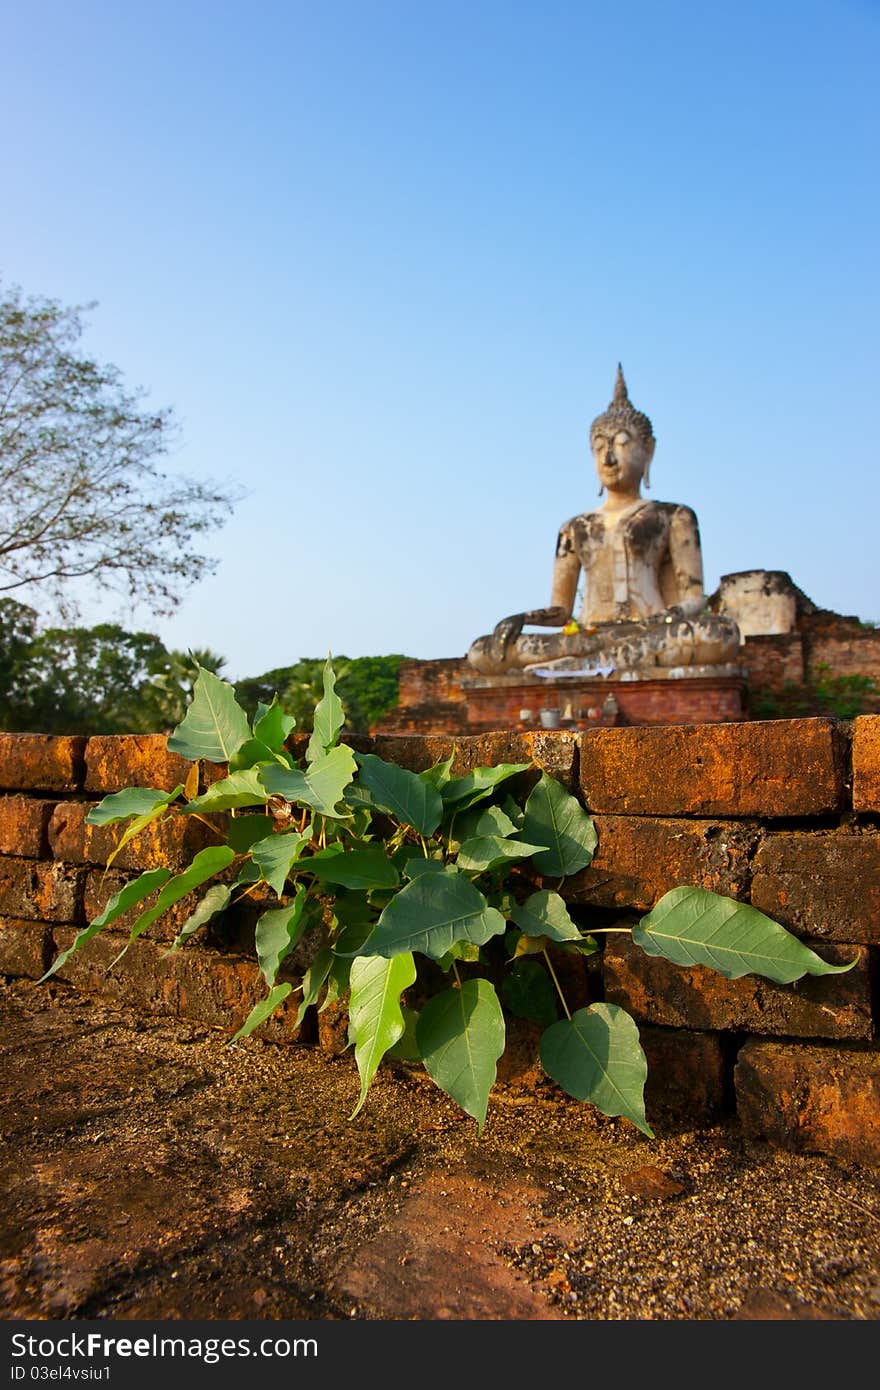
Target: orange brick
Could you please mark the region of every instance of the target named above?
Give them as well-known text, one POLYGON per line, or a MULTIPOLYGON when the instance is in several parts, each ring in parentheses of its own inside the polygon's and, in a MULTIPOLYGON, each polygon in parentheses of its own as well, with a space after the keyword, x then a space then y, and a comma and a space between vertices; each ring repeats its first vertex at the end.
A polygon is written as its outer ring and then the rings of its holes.
POLYGON ((85 751, 85 790, 97 794, 107 794, 132 786, 152 787, 167 791, 184 782, 192 764, 178 755, 167 752, 167 736, 160 734, 148 735, 97 736, 90 738, 85 751))
POLYGON ((630 908, 647 911, 670 888, 681 885, 699 886, 730 897, 747 899, 751 876, 750 862, 762 835, 761 827, 751 823, 595 815, 598 847, 591 865, 565 884, 566 900, 606 908, 630 908))
MULTIPOLYGON (((83 917, 86 922, 91 922, 101 914, 112 896, 116 894, 133 875, 105 871, 100 869, 91 869, 86 874, 83 899, 83 917)), ((146 934, 149 938, 167 943, 171 942, 197 905, 206 890, 202 889, 189 895, 173 906, 148 928, 146 934)), ((115 932, 129 932, 138 915, 151 902, 152 898, 131 909, 112 924, 115 932)))
POLYGON ((69 867, 60 863, 41 863, 26 859, 0 858, 0 914, 20 919, 56 923, 81 921, 81 907, 83 870, 69 867))
POLYGON ((0 916, 0 975, 39 979, 47 968, 52 956, 53 946, 51 929, 44 924, 0 916))
POLYGON ((745 1132, 790 1150, 829 1154, 842 1160, 880 1165, 880 1051, 811 1046, 749 1040, 739 1053, 735 1070, 737 1113, 745 1132))
POLYGON ((85 737, 0 733, 0 788, 5 790, 42 791, 71 791, 81 788, 83 777, 83 758, 86 742, 85 737))
POLYGON ((418 772, 455 753, 452 774, 461 777, 479 766, 493 766, 503 763, 532 763, 573 789, 577 736, 569 731, 531 731, 515 732, 499 731, 459 737, 408 735, 378 735, 373 741, 373 751, 382 758, 399 766, 418 772))
POLYGON ((839 832, 772 833, 767 836, 755 856, 751 902, 797 935, 808 935, 830 941, 880 944, 880 835, 839 832))
POLYGON ((840 976, 806 977, 790 985, 778 985, 755 975, 732 981, 705 967, 681 968, 661 958, 648 956, 627 937, 615 935, 609 936, 603 959, 606 999, 625 1008, 639 1021, 676 1028, 746 1031, 757 1034, 833 1039, 871 1039, 874 1035, 869 951, 864 947, 819 945, 819 953, 831 963, 840 964, 859 957, 854 969, 840 976))
MULTIPOLYGON (((182 868, 203 846, 223 843, 220 834, 213 834, 204 823, 192 817, 170 815, 164 820, 151 824, 123 848, 113 862, 115 868, 143 870, 157 867, 182 868)), ((91 808, 91 803, 63 802, 57 805, 48 826, 48 836, 51 852, 55 858, 73 864, 106 864, 126 828, 125 824, 94 826, 86 823, 86 816, 91 808)))
POLYGON ((853 809, 858 812, 880 812, 880 715, 863 715, 854 720, 852 757, 853 767, 853 809))
MULTIPOLYGON (((100 933, 67 960, 54 977, 84 991, 150 1014, 190 1019, 232 1033, 242 1024, 255 1004, 266 995, 266 987, 256 961, 190 946, 168 956, 160 945, 142 937, 134 942, 119 962, 111 964, 128 941, 126 936, 107 931, 100 933)), ((292 1028, 299 997, 294 990, 276 1015, 252 1035, 282 1042, 296 1041, 298 1033, 292 1028)), ((54 936, 58 951, 71 944, 74 933, 58 931, 54 936)))
POLYGON ((17 797, 0 798, 0 854, 33 858, 45 857, 48 852, 47 829, 56 802, 17 797))
POLYGON ((585 801, 590 810, 612 814, 675 816, 796 817, 830 813, 844 808, 843 742, 832 719, 813 718, 709 725, 602 729, 585 733, 580 738, 580 782, 585 801))

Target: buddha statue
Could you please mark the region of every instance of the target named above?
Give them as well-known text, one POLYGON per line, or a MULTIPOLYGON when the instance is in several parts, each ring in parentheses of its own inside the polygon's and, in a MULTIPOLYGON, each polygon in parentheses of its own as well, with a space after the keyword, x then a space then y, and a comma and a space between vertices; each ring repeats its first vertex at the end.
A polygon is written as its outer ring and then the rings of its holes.
POLYGON ((592 421, 590 441, 604 504, 566 521, 558 535, 550 606, 513 615, 500 621, 491 634, 477 639, 468 652, 469 663, 483 676, 499 676, 523 670, 549 676, 574 672, 639 673, 649 677, 652 668, 711 668, 736 660, 740 643, 739 629, 731 617, 707 611, 700 540, 695 512, 687 506, 643 498, 642 483, 647 487, 655 440, 650 419, 631 405, 622 369, 619 365, 613 398, 606 411, 592 421), (580 575, 583 579, 584 602, 575 621, 573 611, 580 575), (552 634, 524 633, 526 626, 562 629, 552 634))

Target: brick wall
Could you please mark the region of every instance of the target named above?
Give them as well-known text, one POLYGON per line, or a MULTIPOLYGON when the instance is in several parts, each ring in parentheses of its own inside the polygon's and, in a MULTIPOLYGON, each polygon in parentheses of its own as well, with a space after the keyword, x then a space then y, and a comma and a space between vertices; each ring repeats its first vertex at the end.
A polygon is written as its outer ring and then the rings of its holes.
MULTIPOLYGON (((683 1112, 691 1123, 714 1118, 732 1105, 746 1131, 798 1150, 830 1152, 844 1159, 880 1164, 880 1048, 877 1043, 876 957, 880 946, 880 716, 862 716, 850 724, 821 719, 552 732, 500 732, 472 737, 378 736, 372 746, 384 757, 417 771, 456 749, 456 769, 532 758, 575 792, 595 817, 600 842, 592 865, 563 886, 572 911, 583 927, 632 923, 672 886, 694 883, 757 906, 834 960, 858 959, 851 973, 777 986, 753 976, 731 982, 700 968, 682 971, 634 949, 626 936, 610 935, 601 960, 576 961, 569 987, 578 1002, 602 996, 627 1008, 638 1022, 649 1061, 648 1113, 683 1112)), ((162 737, 76 738, 0 735, 0 974, 36 978, 127 877, 159 862, 180 865, 212 835, 198 822, 143 836, 105 871, 115 834, 85 824, 87 805, 126 785, 175 786, 188 766, 167 754, 162 737)), ((170 921, 160 921, 116 964, 126 929, 103 931, 53 979, 148 1011, 192 1018, 231 1031, 264 993, 253 952, 254 907, 225 915, 183 951, 167 956, 167 945, 190 906, 181 903, 170 921)), ((312 1009, 298 1035, 289 1009, 266 1024, 261 1035, 281 1041, 310 1040, 320 1032, 312 1009)), ((297 980, 308 962, 300 951, 286 963, 286 977, 297 980)), ((338 1048, 339 1028, 321 1029, 326 1047, 338 1048)), ((523 1068, 535 1060, 519 1045, 523 1068)))
MULTIPOLYGON (((747 672, 745 704, 741 704, 741 687, 732 681, 708 680, 700 696, 691 690, 677 702, 669 682, 632 682, 621 701, 617 684, 613 690, 621 706, 620 724, 720 722, 749 716, 763 717, 796 714, 828 712, 830 707, 818 697, 814 686, 830 677, 870 677, 880 688, 880 629, 862 629, 857 620, 823 612, 800 615, 798 629, 788 634, 747 637, 738 662, 747 672)), ((400 669, 400 705, 379 723, 380 732, 470 733, 507 726, 518 717, 519 709, 585 696, 580 702, 600 706, 611 681, 590 691, 586 682, 582 691, 567 684, 552 691, 545 682, 500 683, 493 689, 473 690, 461 682, 472 681, 475 673, 464 658, 405 662, 400 669)), ((862 711, 880 710, 880 696, 868 693, 862 696, 862 711)))

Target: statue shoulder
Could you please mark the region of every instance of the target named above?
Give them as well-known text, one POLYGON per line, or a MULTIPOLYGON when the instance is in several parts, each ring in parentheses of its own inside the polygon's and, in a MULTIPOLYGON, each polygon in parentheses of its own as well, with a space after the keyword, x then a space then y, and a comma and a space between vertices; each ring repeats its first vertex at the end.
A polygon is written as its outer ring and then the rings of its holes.
POLYGON ((601 531, 603 525, 598 511, 591 511, 574 516, 563 523, 559 530, 556 550, 557 558, 574 554, 581 555, 597 530, 601 531))
POLYGON ((648 506, 656 509, 656 513, 663 516, 669 526, 674 526, 678 529, 698 529, 698 521, 695 510, 688 505, 671 502, 650 501, 648 506))

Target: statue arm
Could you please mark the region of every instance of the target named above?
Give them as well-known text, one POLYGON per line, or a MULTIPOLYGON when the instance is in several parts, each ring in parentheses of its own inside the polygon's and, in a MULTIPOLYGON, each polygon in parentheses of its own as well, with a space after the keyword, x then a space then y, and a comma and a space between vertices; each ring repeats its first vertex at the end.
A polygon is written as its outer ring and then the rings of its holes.
POLYGON ((553 576, 550 606, 512 615, 500 621, 496 626, 491 637, 502 659, 511 643, 517 639, 526 625, 549 627, 562 627, 568 622, 572 615, 580 567, 580 562, 572 546, 567 541, 567 529, 563 528, 558 541, 553 576))
POLYGON ((681 506, 676 509, 671 520, 669 541, 670 555, 676 582, 678 601, 675 606, 688 618, 696 617, 703 609, 706 601, 703 585, 703 569, 701 545, 697 517, 691 508, 681 506))

